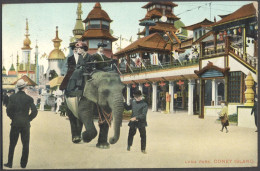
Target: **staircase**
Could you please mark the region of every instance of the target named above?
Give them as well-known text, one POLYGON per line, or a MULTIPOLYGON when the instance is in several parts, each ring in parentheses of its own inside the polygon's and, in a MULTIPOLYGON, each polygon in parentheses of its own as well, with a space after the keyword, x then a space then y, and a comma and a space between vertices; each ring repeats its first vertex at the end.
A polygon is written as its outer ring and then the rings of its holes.
MULTIPOLYGON (((232 64, 237 66, 235 67, 238 68, 243 72, 243 73, 247 75, 250 71, 256 83, 257 81, 257 75, 256 77, 257 71, 257 61, 258 63, 257 57, 250 56, 249 54, 245 54, 241 51, 239 51, 235 48, 231 46, 229 46, 229 50, 228 53, 236 62, 236 64, 232 64)), ((229 65, 232 65, 231 62, 229 65)))

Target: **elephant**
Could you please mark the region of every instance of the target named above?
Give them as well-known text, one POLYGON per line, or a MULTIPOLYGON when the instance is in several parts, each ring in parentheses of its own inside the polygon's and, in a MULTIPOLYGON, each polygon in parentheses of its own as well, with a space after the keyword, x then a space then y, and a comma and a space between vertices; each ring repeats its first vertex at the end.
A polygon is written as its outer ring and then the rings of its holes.
POLYGON ((107 139, 109 126, 109 122, 99 123, 100 130, 98 142, 96 146, 99 148, 109 148, 109 144, 115 144, 118 140, 120 136, 120 129, 122 122, 123 112, 124 108, 124 104, 122 91, 125 85, 122 83, 118 74, 114 72, 107 72, 99 71, 93 73, 91 80, 87 80, 84 87, 83 96, 79 102, 78 107, 78 116, 81 121, 84 125, 86 130, 82 134, 82 138, 84 142, 89 142, 97 136, 97 131, 94 124, 93 119, 94 114, 97 112, 99 113, 99 118, 101 111, 105 111, 103 113, 112 113, 114 133, 113 137, 110 138, 108 144, 107 139))

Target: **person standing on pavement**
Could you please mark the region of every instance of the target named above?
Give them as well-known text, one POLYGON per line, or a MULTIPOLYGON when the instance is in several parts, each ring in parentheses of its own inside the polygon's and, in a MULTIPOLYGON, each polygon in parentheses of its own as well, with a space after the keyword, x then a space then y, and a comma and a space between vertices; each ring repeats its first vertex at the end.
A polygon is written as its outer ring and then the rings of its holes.
POLYGON ((126 110, 132 110, 132 113, 130 121, 128 125, 130 128, 129 127, 128 143, 127 150, 130 151, 130 149, 133 143, 133 139, 135 134, 136 134, 136 129, 138 128, 140 134, 141 140, 141 152, 145 154, 146 154, 146 129, 145 127, 147 126, 146 115, 147 117, 148 106, 146 102, 142 99, 142 94, 140 90, 138 90, 133 93, 134 99, 131 103, 131 105, 124 104, 126 110))
POLYGON ((222 100, 221 105, 222 108, 219 114, 220 120, 221 120, 222 128, 220 131, 223 132, 224 126, 226 130, 226 133, 228 133, 227 125, 228 126, 229 126, 228 115, 228 109, 226 105, 226 103, 227 102, 223 101, 222 100))
MULTIPOLYGON (((251 111, 251 116, 254 112, 255 124, 257 128, 257 105, 258 101, 257 96, 255 98, 254 105, 251 111)), ((257 130, 254 132, 258 132, 258 127, 257 130)))
POLYGON ((21 79, 17 81, 16 87, 17 87, 19 91, 15 94, 11 95, 9 101, 6 111, 9 118, 12 120, 10 134, 10 140, 8 158, 8 163, 4 164, 5 168, 6 167, 12 168, 14 151, 19 137, 19 134, 21 134, 21 139, 23 146, 22 155, 20 163, 21 168, 26 168, 28 160, 29 152, 30 129, 30 122, 36 117, 38 112, 34 103, 33 98, 29 96, 25 93, 27 84, 23 79, 21 79), (29 115, 29 110, 31 110, 31 112, 29 115))

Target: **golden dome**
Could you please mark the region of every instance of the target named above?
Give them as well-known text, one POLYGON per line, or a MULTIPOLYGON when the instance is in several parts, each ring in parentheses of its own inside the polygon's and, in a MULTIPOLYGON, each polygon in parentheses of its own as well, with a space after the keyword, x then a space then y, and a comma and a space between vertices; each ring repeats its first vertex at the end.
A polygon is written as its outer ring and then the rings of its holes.
POLYGON ((24 40, 22 49, 32 49, 30 46, 31 42, 29 38, 30 34, 28 33, 29 29, 28 24, 28 19, 26 19, 26 32, 25 36, 26 36, 25 40, 24 40))
POLYGON ((27 37, 26 37, 23 43, 24 43, 24 47, 28 47, 29 46, 30 47, 31 42, 29 38, 27 37))
POLYGON ((65 59, 65 54, 59 49, 55 49, 51 51, 49 55, 48 60, 52 60, 57 59, 55 60, 60 59, 65 59))
POLYGON ((48 60, 52 60, 57 59, 55 60, 61 59, 65 59, 65 56, 63 52, 59 49, 60 45, 60 42, 63 40, 59 39, 58 34, 58 26, 56 26, 56 35, 55 39, 51 40, 54 42, 54 50, 51 51, 48 57, 48 60))

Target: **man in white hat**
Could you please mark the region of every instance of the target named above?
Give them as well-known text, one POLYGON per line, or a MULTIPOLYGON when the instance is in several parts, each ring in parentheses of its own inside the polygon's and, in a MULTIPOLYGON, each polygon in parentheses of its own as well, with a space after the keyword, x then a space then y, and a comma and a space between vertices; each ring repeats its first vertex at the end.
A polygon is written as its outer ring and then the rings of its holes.
POLYGON ((30 122, 36 117, 38 112, 34 103, 34 101, 32 97, 28 96, 25 92, 27 84, 23 79, 21 79, 17 81, 16 87, 17 87, 19 91, 17 93, 10 96, 8 105, 6 110, 8 117, 12 120, 10 134, 10 142, 9 146, 8 163, 4 164, 5 168, 6 167, 12 168, 14 151, 16 145, 19 137, 19 134, 21 134, 21 138, 23 146, 22 155, 20 163, 20 166, 25 169, 28 161, 29 150, 30 130, 30 122), (31 110, 31 112, 29 115, 29 110, 31 110))

